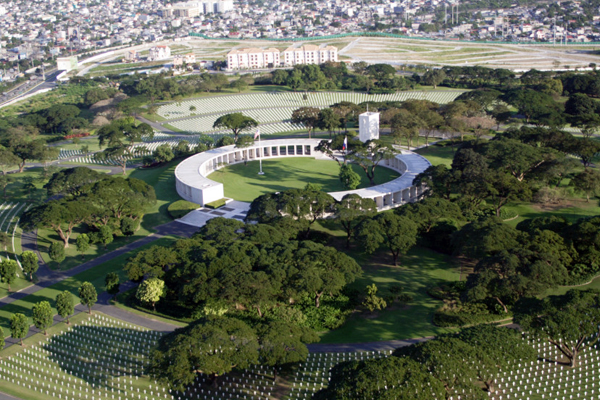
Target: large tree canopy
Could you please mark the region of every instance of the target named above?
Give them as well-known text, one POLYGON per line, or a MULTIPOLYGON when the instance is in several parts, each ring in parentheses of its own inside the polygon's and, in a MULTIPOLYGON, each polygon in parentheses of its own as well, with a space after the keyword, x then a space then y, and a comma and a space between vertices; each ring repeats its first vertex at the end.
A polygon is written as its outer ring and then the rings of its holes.
POLYGON ((234 135, 235 141, 237 142, 239 134, 244 131, 258 126, 258 122, 252 118, 244 115, 241 113, 230 113, 232 114, 227 114, 220 117, 213 123, 213 128, 225 128, 231 130, 234 135))
POLYGON ((576 367, 578 363, 578 357, 584 348, 593 347, 598 341, 598 327, 600 323, 600 294, 594 290, 583 291, 577 290, 571 290, 562 296, 551 296, 542 300, 532 299, 523 299, 518 306, 514 321, 521 325, 523 329, 535 337, 549 342, 567 359, 567 363, 572 367, 576 367))

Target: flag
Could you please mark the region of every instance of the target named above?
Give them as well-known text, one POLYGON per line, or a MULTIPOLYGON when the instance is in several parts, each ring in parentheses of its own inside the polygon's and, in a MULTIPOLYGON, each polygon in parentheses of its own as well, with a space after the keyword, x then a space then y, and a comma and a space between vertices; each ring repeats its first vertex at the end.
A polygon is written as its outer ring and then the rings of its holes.
POLYGON ((254 140, 256 140, 260 135, 260 130, 258 127, 257 129, 254 136, 254 140))
POLYGON ((348 147, 347 140, 347 136, 346 136, 343 143, 343 150, 346 151, 348 147))

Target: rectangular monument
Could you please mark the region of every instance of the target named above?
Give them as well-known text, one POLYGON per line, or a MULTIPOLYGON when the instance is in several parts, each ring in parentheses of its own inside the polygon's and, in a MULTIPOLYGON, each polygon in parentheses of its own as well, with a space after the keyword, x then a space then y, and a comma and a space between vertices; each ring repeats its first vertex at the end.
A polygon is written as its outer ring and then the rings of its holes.
POLYGON ((368 112, 368 111, 359 115, 359 139, 364 143, 370 140, 379 139, 379 112, 368 112))

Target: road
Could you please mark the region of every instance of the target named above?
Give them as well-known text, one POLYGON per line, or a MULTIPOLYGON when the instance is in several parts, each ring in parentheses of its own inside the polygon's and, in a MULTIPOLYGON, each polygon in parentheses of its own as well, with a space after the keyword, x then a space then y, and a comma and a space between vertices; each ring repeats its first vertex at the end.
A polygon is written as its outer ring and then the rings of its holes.
POLYGON ((42 90, 56 87, 56 77, 62 71, 52 70, 46 73, 46 78, 44 82, 40 84, 39 80, 28 81, 17 87, 10 90, 6 92, 0 96, 0 106, 13 100, 20 97, 38 92, 42 90))

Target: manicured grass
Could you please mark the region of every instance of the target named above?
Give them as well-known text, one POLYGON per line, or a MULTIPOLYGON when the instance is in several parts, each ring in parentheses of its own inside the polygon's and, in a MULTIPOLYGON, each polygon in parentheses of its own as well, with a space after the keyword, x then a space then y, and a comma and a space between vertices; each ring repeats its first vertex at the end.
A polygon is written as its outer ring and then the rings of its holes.
POLYGON ((174 171, 176 167, 181 161, 181 158, 161 166, 150 168, 133 170, 129 176, 143 181, 154 187, 156 193, 157 201, 155 205, 146 211, 141 226, 142 230, 149 232, 156 226, 170 222, 172 219, 168 212, 168 205, 182 199, 177 193, 175 187, 175 180, 174 171))
MULTIPOLYGON (((317 160, 307 157, 298 157, 263 161, 263 167, 264 175, 258 175, 259 169, 259 161, 248 162, 247 166, 242 163, 228 166, 211 174, 208 178, 225 184, 225 196, 237 200, 250 202, 260 195, 295 188, 304 188, 308 182, 321 185, 326 192, 345 190, 338 177, 339 167, 336 162, 324 160, 317 160)), ((393 170, 379 166, 376 170, 375 179, 376 184, 384 183, 396 178, 398 174, 393 170)), ((351 163, 353 169, 361 176, 361 187, 369 187, 369 182, 361 168, 351 163)))
POLYGON ((378 288, 378 295, 384 296, 389 294, 389 286, 394 285, 400 285, 404 287, 405 293, 411 294, 415 299, 406 306, 399 306, 395 304, 385 310, 371 314, 367 312, 356 313, 340 328, 326 333, 321 336, 321 343, 354 343, 414 338, 435 335, 448 331, 448 329, 435 327, 432 323, 434 311, 442 305, 441 301, 433 299, 426 293, 426 289, 441 281, 449 282, 459 280, 459 271, 449 258, 428 249, 416 247, 401 259, 398 266, 391 265, 391 256, 384 251, 361 261, 362 255, 357 259, 364 271, 363 276, 349 287, 364 291, 366 286, 375 283, 378 288))
POLYGON ((419 154, 426 158, 433 166, 440 165, 445 165, 450 169, 455 152, 455 147, 451 146, 442 147, 434 145, 430 145, 429 147, 423 148, 415 151, 419 154))
POLYGON ((166 119, 156 114, 142 113, 142 117, 147 119, 153 122, 159 122, 166 121, 166 119))
POLYGON ((134 256, 137 252, 155 245, 169 246, 176 239, 172 237, 164 237, 144 246, 136 250, 122 255, 102 264, 48 287, 5 306, 0 309, 0 324, 4 329, 5 335, 9 336, 10 332, 8 321, 10 317, 13 313, 23 313, 31 318, 31 309, 34 303, 46 300, 53 306, 55 305, 55 299, 57 294, 65 290, 71 291, 77 298, 77 293, 79 288, 83 282, 88 281, 95 286, 98 293, 105 291, 104 280, 106 276, 109 272, 118 272, 121 282, 127 281, 123 269, 129 257, 134 256))
POLYGON ((530 203, 513 203, 504 207, 519 215, 519 217, 506 223, 514 227, 523 220, 552 215, 563 217, 569 221, 574 222, 581 218, 600 215, 600 208, 597 200, 591 199, 589 203, 584 199, 578 198, 570 198, 563 207, 558 206, 549 208, 530 203))
POLYGON ((82 145, 87 145, 90 152, 101 150, 99 143, 97 138, 81 138, 79 144, 73 144, 72 141, 64 142, 56 146, 57 147, 64 150, 81 150, 82 145))

